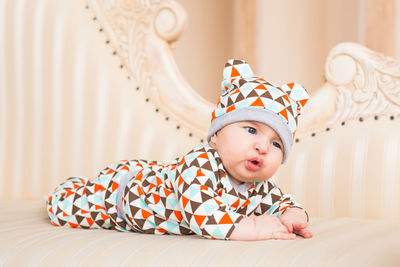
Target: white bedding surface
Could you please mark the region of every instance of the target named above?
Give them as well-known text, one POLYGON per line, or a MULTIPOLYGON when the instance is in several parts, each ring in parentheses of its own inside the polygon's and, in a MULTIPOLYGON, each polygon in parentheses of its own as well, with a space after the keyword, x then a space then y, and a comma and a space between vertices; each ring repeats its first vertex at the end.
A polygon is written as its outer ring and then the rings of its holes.
POLYGON ((72 266, 195 266, 252 266, 400 266, 400 224, 395 222, 378 221, 347 218, 321 219, 311 218, 310 228, 316 237, 306 240, 301 238, 291 241, 281 241, 275 240, 251 242, 217 241, 194 236, 162 236, 119 232, 111 230, 94 230, 74 229, 67 227, 54 227, 48 221, 44 201, 0 201, 0 266, 72 266))

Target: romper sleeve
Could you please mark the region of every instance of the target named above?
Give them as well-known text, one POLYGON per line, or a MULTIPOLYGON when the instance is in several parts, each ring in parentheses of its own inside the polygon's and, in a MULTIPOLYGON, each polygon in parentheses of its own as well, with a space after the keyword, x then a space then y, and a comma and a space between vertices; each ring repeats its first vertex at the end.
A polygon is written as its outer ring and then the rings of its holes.
MULTIPOLYGON (((292 195, 287 194, 283 194, 281 190, 278 186, 273 183, 269 181, 265 181, 263 185, 260 190, 262 195, 263 196, 259 205, 256 209, 254 213, 256 215, 260 215, 264 214, 273 215, 278 217, 284 213, 286 209, 294 207, 298 208, 303 209, 300 204, 295 201, 292 195)), ((307 217, 308 219, 308 214, 307 217)))
POLYGON ((183 219, 192 231, 198 235, 213 239, 228 239, 234 229, 236 224, 246 216, 236 213, 221 197, 221 193, 222 188, 218 188, 218 182, 220 178, 224 173, 218 168, 218 164, 212 152, 200 150, 192 150, 192 152, 181 158, 177 168, 176 179, 175 178, 174 189, 178 198, 178 204, 182 213, 183 219))

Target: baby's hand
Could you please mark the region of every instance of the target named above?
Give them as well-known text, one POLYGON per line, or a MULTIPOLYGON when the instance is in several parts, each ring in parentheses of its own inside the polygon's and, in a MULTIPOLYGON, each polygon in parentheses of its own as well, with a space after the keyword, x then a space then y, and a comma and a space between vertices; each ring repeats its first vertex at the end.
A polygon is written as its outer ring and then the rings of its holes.
POLYGON ((255 218, 256 229, 258 230, 258 239, 284 239, 286 240, 295 238, 295 235, 291 232, 289 232, 287 228, 283 225, 279 219, 274 216, 268 215, 260 215, 255 218))
POLYGON ((279 219, 273 216, 269 215, 262 215, 255 217, 247 217, 241 220, 236 226, 230 237, 231 240, 243 240, 241 241, 250 240, 255 240, 278 239, 284 239, 286 240, 293 239, 297 236, 293 233, 290 233, 285 226, 281 223, 279 219))
POLYGON ((313 236, 311 232, 308 231, 307 226, 307 216, 303 209, 295 208, 288 208, 279 218, 280 222, 286 227, 289 233, 294 233, 301 236, 305 238, 310 238, 313 236))

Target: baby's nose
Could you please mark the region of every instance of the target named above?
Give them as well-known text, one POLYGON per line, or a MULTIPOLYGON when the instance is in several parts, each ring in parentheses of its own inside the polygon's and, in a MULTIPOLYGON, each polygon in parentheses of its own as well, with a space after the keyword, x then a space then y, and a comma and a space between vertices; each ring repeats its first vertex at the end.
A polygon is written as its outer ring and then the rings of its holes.
POLYGON ((268 146, 266 142, 257 142, 255 146, 256 150, 259 154, 263 154, 262 155, 267 153, 268 151, 268 146))

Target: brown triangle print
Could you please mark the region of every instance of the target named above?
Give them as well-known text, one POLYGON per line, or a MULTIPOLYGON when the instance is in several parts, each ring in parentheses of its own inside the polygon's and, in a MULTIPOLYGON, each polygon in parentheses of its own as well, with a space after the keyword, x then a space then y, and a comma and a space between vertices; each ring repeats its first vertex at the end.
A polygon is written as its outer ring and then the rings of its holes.
POLYGON ((272 203, 274 203, 280 200, 281 196, 273 194, 272 192, 271 195, 272 203))
POLYGON ((269 98, 269 99, 273 99, 273 98, 267 89, 260 97, 269 98))
POLYGON ((240 87, 247 82, 245 79, 240 79, 239 82, 239 87, 240 87))
POLYGON ((245 63, 243 61, 234 59, 233 64, 233 65, 237 65, 245 63))
MULTIPOLYGON (((231 97, 228 97, 227 106, 232 106, 234 103, 231 97)), ((222 105, 221 106, 222 108, 222 105)))
POLYGON ((236 101, 236 103, 243 100, 244 99, 245 99, 242 93, 238 93, 238 94, 235 101, 236 101))
POLYGON ((276 101, 284 106, 285 106, 285 104, 282 98, 283 97, 279 97, 276 99, 274 100, 276 101))
POLYGON ((63 220, 62 220, 58 218, 58 221, 62 227, 63 226, 68 222, 63 220))
POLYGON ((287 109, 292 116, 294 117, 294 115, 293 110, 291 105, 287 107, 287 109))
POLYGON ((213 171, 211 163, 209 161, 205 161, 207 162, 203 165, 201 167, 207 170, 212 171, 213 171))
POLYGON ((76 221, 77 219, 78 224, 82 224, 81 223, 85 218, 85 217, 77 215, 75 215, 76 221))
POLYGON ((192 207, 192 212, 194 213, 201 204, 201 203, 196 202, 194 201, 190 201, 191 209, 192 207))
POLYGON ((74 214, 78 213, 81 209, 74 205, 73 204, 72 210, 72 214, 74 214))

